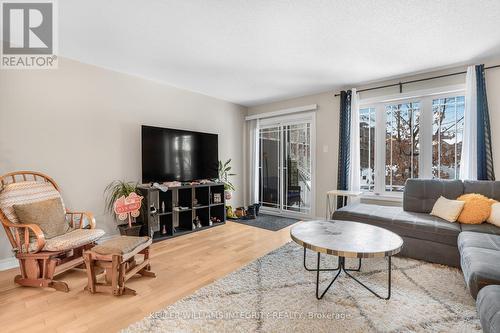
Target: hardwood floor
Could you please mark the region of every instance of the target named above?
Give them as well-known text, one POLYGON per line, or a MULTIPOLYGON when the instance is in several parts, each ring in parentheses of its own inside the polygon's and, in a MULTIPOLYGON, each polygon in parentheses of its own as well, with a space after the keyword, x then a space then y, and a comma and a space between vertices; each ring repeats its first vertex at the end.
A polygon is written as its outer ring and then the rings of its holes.
POLYGON ((157 278, 133 278, 126 284, 137 291, 137 295, 116 297, 106 294, 90 294, 82 290, 86 284, 86 273, 82 270, 74 270, 58 277, 67 282, 71 292, 65 293, 44 289, 21 287, 14 284, 13 277, 19 273, 17 269, 0 272, 0 332, 115 332, 146 316, 151 312, 159 310, 191 293, 281 246, 290 240, 289 232, 290 226, 276 232, 229 222, 225 225, 153 244, 152 249, 152 270, 157 274, 157 278))

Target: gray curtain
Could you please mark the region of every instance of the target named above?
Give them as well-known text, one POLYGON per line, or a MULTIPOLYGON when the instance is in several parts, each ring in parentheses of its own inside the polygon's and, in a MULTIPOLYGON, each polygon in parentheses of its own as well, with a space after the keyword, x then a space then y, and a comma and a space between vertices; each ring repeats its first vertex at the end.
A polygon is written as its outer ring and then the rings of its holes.
POLYGON ((476 71, 477 89, 477 170, 477 176, 478 180, 495 180, 492 151, 490 120, 488 106, 485 77, 484 65, 479 65, 475 67, 476 71))
MULTIPOLYGON (((339 135, 338 178, 337 189, 342 190, 347 190, 348 185, 350 157, 350 139, 351 105, 351 90, 347 91, 341 91, 340 96, 340 120, 339 135)), ((340 198, 337 203, 338 208, 343 206, 344 204, 340 198)))

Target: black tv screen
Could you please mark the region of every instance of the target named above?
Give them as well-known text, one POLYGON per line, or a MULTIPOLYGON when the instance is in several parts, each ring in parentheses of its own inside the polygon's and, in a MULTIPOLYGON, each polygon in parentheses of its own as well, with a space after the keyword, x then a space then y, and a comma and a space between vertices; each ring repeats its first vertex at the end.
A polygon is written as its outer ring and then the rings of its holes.
POLYGON ((194 180, 216 178, 218 177, 217 167, 218 163, 218 134, 213 134, 148 126, 143 125, 141 130, 142 134, 142 182, 147 183, 152 182, 177 181, 185 182, 194 180))

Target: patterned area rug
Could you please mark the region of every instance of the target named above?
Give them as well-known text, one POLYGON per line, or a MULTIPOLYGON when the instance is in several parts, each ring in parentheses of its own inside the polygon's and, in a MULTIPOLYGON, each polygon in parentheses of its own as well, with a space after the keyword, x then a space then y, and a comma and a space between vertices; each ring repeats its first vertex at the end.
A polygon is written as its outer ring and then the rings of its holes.
POLYGON ((300 220, 291 218, 269 215, 261 214, 255 218, 257 219, 249 220, 242 220, 230 219, 230 221, 242 224, 260 228, 273 231, 277 231, 298 222, 300 220))
MULTIPOLYGON (((466 289, 461 272, 457 269, 404 258, 393 257, 393 287, 391 299, 387 301, 379 299, 344 275, 340 276, 322 300, 315 299, 315 284, 316 272, 306 272, 302 265, 303 249, 293 242, 288 244, 260 258, 239 270, 166 308, 128 327, 122 332, 409 332, 481 332, 474 301, 466 289)), ((378 292, 385 294, 387 275, 385 259, 365 259, 360 273, 354 273, 378 292)), ((324 272, 321 279, 323 290, 332 278, 332 272, 324 272)), ((336 266, 336 257, 324 256, 326 265, 336 266)), ((308 250, 308 266, 313 267, 316 256, 308 250)), ((356 261, 348 261, 355 268, 356 261)))

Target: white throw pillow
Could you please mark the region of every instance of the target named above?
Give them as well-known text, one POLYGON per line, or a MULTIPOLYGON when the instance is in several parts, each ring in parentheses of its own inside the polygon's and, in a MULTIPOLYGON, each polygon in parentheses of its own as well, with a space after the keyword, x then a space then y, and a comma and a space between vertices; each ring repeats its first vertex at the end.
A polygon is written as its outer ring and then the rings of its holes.
POLYGON ((500 227, 500 203, 494 203, 491 207, 491 212, 489 217, 487 220, 487 222, 497 226, 500 227))
POLYGON ((439 217, 449 222, 456 222, 459 216, 463 209, 465 202, 456 200, 451 200, 441 196, 436 202, 432 210, 431 215, 439 217))

